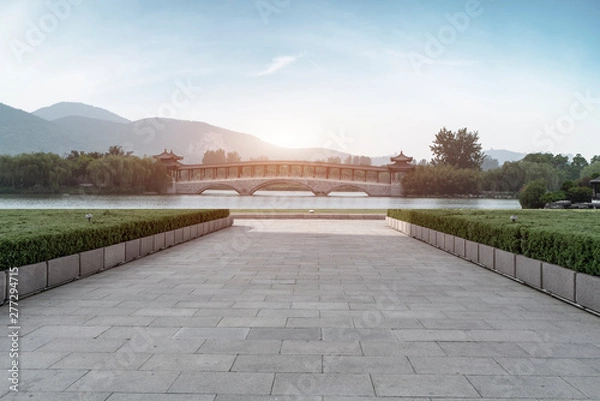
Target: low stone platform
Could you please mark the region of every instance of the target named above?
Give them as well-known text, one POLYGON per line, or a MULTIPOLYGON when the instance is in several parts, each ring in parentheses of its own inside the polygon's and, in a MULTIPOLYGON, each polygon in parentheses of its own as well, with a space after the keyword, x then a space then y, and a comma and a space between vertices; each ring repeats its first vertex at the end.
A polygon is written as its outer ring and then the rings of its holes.
POLYGON ((5 400, 164 400, 168 401, 295 400, 323 401, 414 400, 600 400, 600 318, 385 227, 382 221, 313 220, 239 220, 232 227, 29 298, 18 304, 20 329, 19 348, 19 393, 8 393, 11 342, 8 337, 8 306, 0 308, 2 326, 6 332, 0 338, 0 365, 6 377, 0 392, 5 400))

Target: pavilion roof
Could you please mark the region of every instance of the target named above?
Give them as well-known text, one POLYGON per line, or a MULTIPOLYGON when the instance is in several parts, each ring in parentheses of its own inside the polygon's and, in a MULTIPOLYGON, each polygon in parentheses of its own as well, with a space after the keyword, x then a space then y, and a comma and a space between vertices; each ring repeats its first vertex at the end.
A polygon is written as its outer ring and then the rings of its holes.
POLYGON ((392 157, 389 159, 393 162, 401 162, 410 163, 413 159, 413 157, 411 157, 404 155, 402 151, 401 151, 399 155, 392 157))
POLYGON ((179 156, 173 153, 173 151, 167 152, 167 149, 164 149, 164 150, 161 154, 153 156, 155 158, 162 160, 181 160, 184 158, 181 156, 179 156))

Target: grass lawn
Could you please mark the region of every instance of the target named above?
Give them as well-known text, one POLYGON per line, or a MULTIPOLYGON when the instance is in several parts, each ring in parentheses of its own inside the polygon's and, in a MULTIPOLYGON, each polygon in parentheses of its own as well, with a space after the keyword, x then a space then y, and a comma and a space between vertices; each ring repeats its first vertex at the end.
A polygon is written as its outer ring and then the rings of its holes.
POLYGON ((109 227, 126 223, 134 223, 156 218, 171 217, 194 214, 199 211, 186 209, 181 210, 171 209, 124 210, 118 209, 105 210, 71 209, 37 209, 33 210, 11 209, 0 209, 0 238, 4 239, 43 234, 58 234, 76 230, 94 228, 109 227), (85 217, 89 212, 93 217, 89 223, 85 217))
POLYGON ((517 227, 548 230, 568 234, 584 234, 600 238, 600 210, 589 209, 573 210, 554 210, 550 209, 530 210, 471 210, 467 209, 455 210, 439 210, 415 210, 419 212, 425 212, 429 215, 440 217, 454 217, 465 221, 491 224, 497 227, 503 227, 510 229, 517 227), (513 223, 510 218, 513 215, 517 216, 517 220, 513 223))

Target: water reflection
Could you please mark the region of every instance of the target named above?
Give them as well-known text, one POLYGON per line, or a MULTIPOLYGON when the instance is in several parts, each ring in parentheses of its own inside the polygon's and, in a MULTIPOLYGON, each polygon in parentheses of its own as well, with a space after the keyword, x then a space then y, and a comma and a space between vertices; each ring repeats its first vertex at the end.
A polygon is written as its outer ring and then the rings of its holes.
POLYGON ((233 191, 208 191, 202 195, 168 195, 164 196, 150 195, 146 196, 86 195, 26 196, 0 195, 0 209, 104 209, 108 208, 131 209, 179 208, 183 209, 202 208, 258 209, 352 209, 427 208, 438 209, 442 208, 455 209, 465 208, 484 209, 520 209, 519 201, 512 199, 461 199, 413 198, 388 198, 368 197, 365 193, 354 192, 336 193, 326 197, 318 197, 308 191, 287 192, 275 191, 260 191, 252 196, 240 196, 233 191))

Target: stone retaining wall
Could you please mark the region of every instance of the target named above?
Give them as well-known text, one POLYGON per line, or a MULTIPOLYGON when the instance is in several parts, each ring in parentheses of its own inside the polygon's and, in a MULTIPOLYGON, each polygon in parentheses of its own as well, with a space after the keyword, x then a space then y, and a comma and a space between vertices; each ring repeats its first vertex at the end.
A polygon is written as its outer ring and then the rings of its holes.
POLYGON ((576 304, 592 311, 600 313, 600 277, 593 276, 575 271, 567 268, 512 253, 496 248, 432 230, 386 216, 386 225, 396 230, 491 270, 519 281, 531 287, 576 304), (454 251, 450 245, 454 243, 454 251), (429 235, 423 235, 426 231, 429 235))
MULTIPOLYGON (((18 267, 18 294, 21 298, 106 270, 158 251, 202 236, 224 228, 229 227, 234 223, 233 215, 229 217, 198 224, 133 240, 109 246, 62 257, 39 263, 18 267)), ((0 305, 7 301, 8 271, 0 271, 0 305)))

